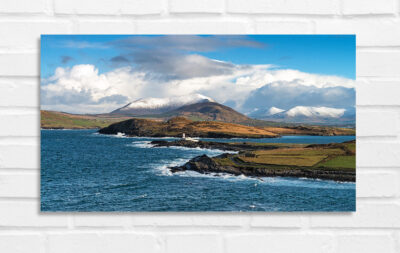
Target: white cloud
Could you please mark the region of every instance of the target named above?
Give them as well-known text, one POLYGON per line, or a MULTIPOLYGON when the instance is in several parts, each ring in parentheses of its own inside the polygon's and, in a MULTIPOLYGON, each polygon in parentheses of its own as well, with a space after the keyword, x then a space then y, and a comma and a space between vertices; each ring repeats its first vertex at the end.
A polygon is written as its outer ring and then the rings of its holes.
POLYGON ((178 79, 160 78, 148 69, 128 67, 118 68, 106 73, 100 73, 94 65, 76 65, 71 68, 57 68, 53 76, 42 81, 41 92, 41 100, 42 108, 78 113, 98 113, 109 112, 137 99, 145 97, 159 97, 182 96, 194 93, 199 93, 212 98, 221 103, 232 105, 236 109, 243 112, 248 112, 258 108, 262 109, 274 106, 287 110, 298 105, 311 106, 345 107, 354 104, 354 80, 333 76, 325 76, 306 73, 295 70, 287 70, 273 69, 273 65, 236 65, 207 58, 201 56, 193 55, 181 62, 177 61, 173 63, 172 70, 180 71, 178 79), (340 105, 347 102, 345 106, 340 105))
POLYGON ((268 111, 269 115, 273 115, 284 111, 285 110, 275 107, 271 107, 268 111))
MULTIPOLYGON (((304 106, 321 106, 343 108, 354 106, 355 100, 355 92, 354 88, 349 88, 339 85, 339 83, 334 87, 331 82, 328 86, 324 86, 317 82, 312 86, 310 81, 320 80, 321 76, 317 78, 305 79, 296 79, 292 81, 279 81, 268 83, 257 89, 252 90, 242 105, 242 109, 246 111, 250 111, 255 107, 259 108, 262 111, 274 106, 286 110, 299 105, 304 106), (306 81, 310 84, 305 85, 306 81)), ((325 83, 329 81, 330 77, 327 77, 325 83)))

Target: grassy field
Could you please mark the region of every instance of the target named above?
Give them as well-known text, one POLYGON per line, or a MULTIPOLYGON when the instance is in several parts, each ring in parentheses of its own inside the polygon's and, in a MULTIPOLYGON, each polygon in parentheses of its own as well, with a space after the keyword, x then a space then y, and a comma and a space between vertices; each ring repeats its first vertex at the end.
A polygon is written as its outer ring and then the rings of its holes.
POLYGON ((323 145, 301 145, 283 144, 280 148, 269 150, 261 150, 241 152, 241 153, 228 157, 214 158, 218 164, 226 166, 262 167, 267 167, 273 169, 280 169, 289 166, 294 167, 324 170, 330 170, 355 171, 355 142, 350 142, 348 143, 343 143, 323 145))
POLYGON ((337 156, 325 162, 320 163, 319 165, 320 167, 333 168, 355 168, 355 164, 356 160, 355 161, 355 156, 337 156))
POLYGON ((83 129, 100 128, 105 127, 113 123, 121 121, 127 118, 113 118, 90 116, 69 114, 60 112, 46 111, 41 111, 41 128, 54 129, 83 129))

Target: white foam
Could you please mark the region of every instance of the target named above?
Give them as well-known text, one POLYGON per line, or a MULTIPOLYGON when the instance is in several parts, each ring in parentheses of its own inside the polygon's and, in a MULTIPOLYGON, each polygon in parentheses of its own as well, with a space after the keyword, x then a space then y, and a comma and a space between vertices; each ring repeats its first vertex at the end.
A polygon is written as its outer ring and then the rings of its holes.
POLYGON ((115 138, 131 138, 127 136, 123 133, 118 132, 117 134, 103 134, 96 132, 97 133, 93 133, 93 135, 97 135, 102 137, 115 138))
POLYGON ((144 139, 159 140, 177 140, 181 138, 175 137, 147 137, 133 136, 128 138, 137 139, 144 139))
POLYGON ((160 163, 153 165, 153 166, 158 173, 158 175, 167 176, 173 176, 174 174, 170 171, 169 167, 173 167, 180 166, 184 164, 190 160, 188 159, 179 158, 171 161, 162 160, 161 163, 160 163))
POLYGON ((180 150, 195 151, 207 151, 209 153, 214 153, 218 154, 227 153, 236 154, 239 152, 235 151, 224 150, 216 149, 210 149, 197 147, 193 148, 189 147, 175 146, 170 146, 168 147, 154 147, 157 148, 167 148, 180 150))
POLYGON ((127 146, 135 147, 140 148, 151 148, 155 145, 151 144, 151 141, 136 141, 134 142, 130 143, 132 144, 127 144, 127 146))
POLYGON ((122 138, 126 137, 126 135, 124 133, 118 132, 115 137, 122 138))

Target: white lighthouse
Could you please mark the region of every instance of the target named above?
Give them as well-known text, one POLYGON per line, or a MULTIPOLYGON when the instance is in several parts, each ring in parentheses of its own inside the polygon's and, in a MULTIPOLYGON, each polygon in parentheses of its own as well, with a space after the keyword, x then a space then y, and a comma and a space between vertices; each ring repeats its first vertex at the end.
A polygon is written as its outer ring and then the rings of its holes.
POLYGON ((196 139, 194 139, 190 137, 186 137, 185 133, 182 133, 182 140, 190 141, 197 142, 199 141, 196 139))

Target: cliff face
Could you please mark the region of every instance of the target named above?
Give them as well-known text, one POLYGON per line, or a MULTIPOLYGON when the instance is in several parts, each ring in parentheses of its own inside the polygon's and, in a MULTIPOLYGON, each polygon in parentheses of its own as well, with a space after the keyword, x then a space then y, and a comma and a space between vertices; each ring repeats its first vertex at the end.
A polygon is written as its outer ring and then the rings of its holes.
POLYGON ((187 135, 185 136, 196 137, 227 138, 239 137, 260 138, 267 138, 278 137, 279 135, 261 128, 229 123, 210 121, 192 121, 182 117, 175 117, 165 122, 143 119, 132 119, 113 124, 107 127, 100 129, 98 133, 107 134, 117 134, 118 132, 123 133, 128 136, 169 137, 181 137, 183 132, 187 135))

